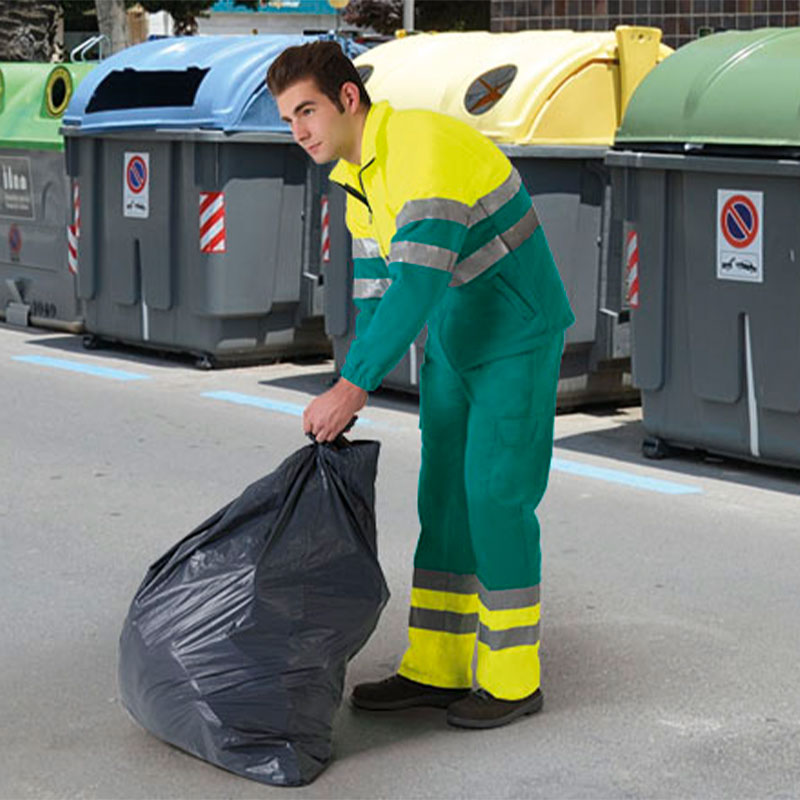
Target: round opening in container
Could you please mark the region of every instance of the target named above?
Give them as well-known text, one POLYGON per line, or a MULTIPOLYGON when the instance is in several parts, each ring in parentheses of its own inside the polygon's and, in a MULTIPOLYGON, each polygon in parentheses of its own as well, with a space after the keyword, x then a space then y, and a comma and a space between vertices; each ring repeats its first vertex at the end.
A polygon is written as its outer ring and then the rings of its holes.
POLYGON ((357 67, 357 71, 362 81, 365 85, 373 73, 374 67, 370 65, 362 65, 357 67))
POLYGON ((70 100, 72 88, 70 74, 65 68, 58 68, 50 74, 46 88, 46 103, 47 111, 50 116, 57 117, 63 114, 70 100))
POLYGON ((491 70, 481 75, 471 83, 465 95, 464 105, 468 113, 478 116, 485 113, 495 106, 508 90, 517 74, 517 68, 513 65, 505 65, 491 70))

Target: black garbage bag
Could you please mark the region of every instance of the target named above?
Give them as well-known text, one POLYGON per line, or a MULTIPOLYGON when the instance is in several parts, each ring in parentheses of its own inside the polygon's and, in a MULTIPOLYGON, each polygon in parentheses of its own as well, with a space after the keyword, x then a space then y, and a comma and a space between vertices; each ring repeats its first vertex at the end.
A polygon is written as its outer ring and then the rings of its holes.
POLYGON ((333 717, 342 699, 346 663, 369 638, 390 595, 376 555, 374 490, 379 444, 371 441, 347 442, 340 437, 337 446, 311 444, 291 455, 276 471, 256 482, 151 565, 132 602, 120 636, 119 681, 122 703, 138 723, 161 739, 232 772, 267 784, 298 785, 312 781, 330 761, 333 717))

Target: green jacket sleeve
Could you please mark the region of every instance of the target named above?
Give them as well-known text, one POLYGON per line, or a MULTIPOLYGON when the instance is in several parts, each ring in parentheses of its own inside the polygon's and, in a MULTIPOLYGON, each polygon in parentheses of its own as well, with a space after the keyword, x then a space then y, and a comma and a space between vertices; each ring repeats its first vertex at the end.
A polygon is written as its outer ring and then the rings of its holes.
POLYGON ((436 200, 427 199, 407 202, 397 219, 401 224, 393 237, 387 268, 391 282, 372 312, 371 317, 359 326, 342 371, 344 378, 368 391, 375 389, 391 369, 398 363, 424 326, 433 309, 443 296, 451 280, 451 274, 466 236, 466 209, 463 219, 454 219, 453 204, 449 202, 450 219, 436 218, 436 200))
POLYGON ((341 374, 347 380, 368 391, 374 390, 401 359, 422 329, 432 309, 444 294, 450 279, 450 273, 425 267, 400 263, 389 263, 389 271, 392 277, 392 284, 379 301, 366 301, 374 304, 367 312, 371 315, 358 324, 364 312, 360 311, 357 322, 356 337, 351 346, 341 374))

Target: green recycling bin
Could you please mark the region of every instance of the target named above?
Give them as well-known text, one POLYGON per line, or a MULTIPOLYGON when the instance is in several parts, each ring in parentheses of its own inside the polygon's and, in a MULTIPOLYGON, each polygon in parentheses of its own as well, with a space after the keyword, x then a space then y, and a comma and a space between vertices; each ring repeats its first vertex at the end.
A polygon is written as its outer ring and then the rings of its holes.
POLYGON ((800 28, 720 33, 683 47, 646 77, 632 98, 607 164, 611 167, 619 201, 614 214, 624 221, 629 256, 633 335, 633 379, 642 392, 645 455, 662 458, 675 446, 800 468, 800 125, 797 118, 800 105, 800 28))
POLYGON ((59 132, 60 122, 75 88, 94 64, 1 63, 0 68, 0 315, 9 323, 81 331, 83 323, 80 304, 76 295, 76 279, 69 256, 69 228, 76 223, 73 190, 66 172, 63 139, 59 132))

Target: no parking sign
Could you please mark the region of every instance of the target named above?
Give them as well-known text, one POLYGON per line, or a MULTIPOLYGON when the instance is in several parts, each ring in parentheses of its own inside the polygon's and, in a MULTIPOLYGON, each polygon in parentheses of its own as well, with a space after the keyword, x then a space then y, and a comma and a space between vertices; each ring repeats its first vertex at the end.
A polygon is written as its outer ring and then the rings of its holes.
POLYGON ((123 212, 125 217, 149 218, 149 153, 143 152, 136 153, 126 152, 124 156, 123 173, 123 212))
POLYGON ((753 191, 718 190, 717 227, 717 279, 763 283, 763 192, 753 191))

